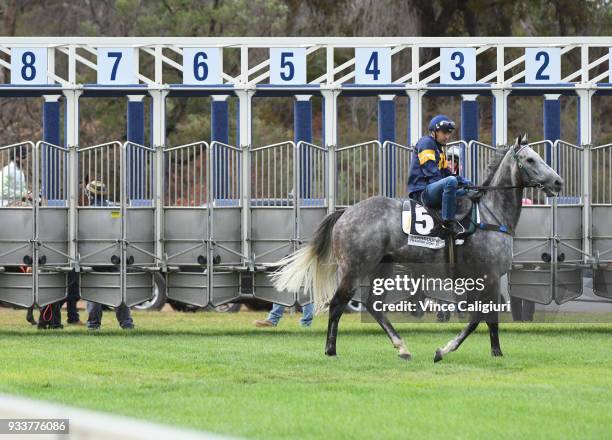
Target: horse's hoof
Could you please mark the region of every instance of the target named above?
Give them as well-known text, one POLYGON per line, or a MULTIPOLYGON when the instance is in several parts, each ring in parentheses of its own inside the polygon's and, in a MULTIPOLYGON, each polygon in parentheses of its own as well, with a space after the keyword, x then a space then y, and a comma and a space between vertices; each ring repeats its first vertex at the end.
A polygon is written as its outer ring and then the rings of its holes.
POLYGON ((491 351, 491 355, 494 357, 503 357, 503 354, 500 348, 493 348, 491 351))
POLYGON ((409 353, 404 353, 397 355, 402 359, 408 361, 412 359, 412 355, 409 353))
POLYGON ((442 352, 441 349, 437 349, 435 353, 434 359, 434 363, 436 363, 442 360, 443 358, 442 352))
POLYGON ((336 357, 336 351, 334 350, 326 350, 325 353, 326 356, 331 357, 336 357))

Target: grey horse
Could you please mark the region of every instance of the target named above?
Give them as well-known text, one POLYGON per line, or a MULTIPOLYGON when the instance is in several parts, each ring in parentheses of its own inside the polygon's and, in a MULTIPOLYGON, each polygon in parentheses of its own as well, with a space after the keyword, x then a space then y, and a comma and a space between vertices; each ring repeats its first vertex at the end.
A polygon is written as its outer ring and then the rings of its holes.
MULTIPOLYGON (((277 289, 297 292, 303 288, 306 293, 312 292, 317 313, 329 307, 329 318, 325 354, 335 357, 338 324, 346 305, 357 289, 362 278, 379 274, 384 262, 419 263, 446 263, 445 251, 408 245, 401 223, 402 201, 377 195, 362 201, 343 211, 337 211, 329 215, 322 221, 309 244, 279 262, 279 269, 272 274, 272 282, 277 289)), ((464 244, 455 248, 456 261, 479 269, 488 275, 487 294, 492 298, 499 294, 499 277, 510 270, 512 261, 513 234, 521 212, 523 187, 539 187, 549 196, 555 196, 562 188, 563 180, 527 143, 527 136, 516 138, 514 145, 498 148, 488 167, 487 176, 479 189, 482 193, 479 202, 481 222, 506 225, 509 233, 491 230, 478 229, 471 235, 466 237, 464 244)), ((492 356, 502 356, 499 340, 497 316, 486 316, 481 313, 472 313, 466 327, 443 347, 436 350, 433 361, 438 362, 451 351, 455 351, 460 345, 477 327, 483 318, 488 324, 492 356)), ((382 311, 377 311, 373 304, 374 295, 370 293, 366 301, 366 308, 387 334, 400 357, 407 360, 412 357, 404 342, 382 311)))

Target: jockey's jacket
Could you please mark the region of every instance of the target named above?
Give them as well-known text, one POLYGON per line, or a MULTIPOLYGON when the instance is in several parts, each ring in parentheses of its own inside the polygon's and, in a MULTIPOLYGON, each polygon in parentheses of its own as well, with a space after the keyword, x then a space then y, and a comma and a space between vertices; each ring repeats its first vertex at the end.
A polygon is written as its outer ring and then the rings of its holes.
MULTIPOLYGON (((425 135, 417 143, 413 153, 411 163, 408 181, 408 187, 409 197, 417 196, 419 192, 423 190, 427 185, 454 174, 447 168, 447 163, 445 155, 440 144, 430 135, 425 135)), ((457 174, 458 183, 462 184, 467 181, 457 174)))

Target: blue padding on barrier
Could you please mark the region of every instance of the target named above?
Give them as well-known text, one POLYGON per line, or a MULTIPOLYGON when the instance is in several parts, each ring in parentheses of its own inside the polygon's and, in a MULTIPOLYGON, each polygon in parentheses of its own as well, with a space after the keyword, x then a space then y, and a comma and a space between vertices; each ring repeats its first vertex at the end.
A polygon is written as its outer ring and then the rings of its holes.
POLYGON ((83 88, 87 89, 92 88, 117 89, 144 88, 148 88, 148 85, 144 84, 134 84, 116 85, 112 85, 98 84, 90 83, 88 84, 82 84, 83 88))
POLYGON ((574 83, 565 82, 565 83, 543 84, 520 83, 513 83, 512 86, 514 89, 515 87, 522 88, 535 88, 546 89, 562 87, 575 87, 574 83))
POLYGON ((214 201, 214 205, 217 206, 239 206, 241 200, 237 199, 215 199, 214 201))
POLYGON ((293 89, 299 90, 300 89, 320 89, 320 84, 314 84, 292 85, 270 84, 259 84, 255 86, 258 89, 274 88, 293 89))
POLYGON ((50 207, 67 207, 68 205, 66 200, 56 199, 50 199, 52 200, 47 200, 47 206, 50 207))
POLYGON ((288 207, 293 206, 293 200, 285 199, 251 199, 251 206, 256 207, 288 207))
POLYGON ((311 198, 307 199, 300 199, 299 203, 301 207, 321 207, 326 205, 326 199, 320 199, 311 198))
POLYGON ((453 88, 460 89, 483 88, 491 88, 493 85, 486 83, 481 83, 459 84, 447 84, 433 83, 429 83, 426 87, 433 88, 453 88))
POLYGON ((558 199, 557 204, 560 205, 575 205, 580 204, 582 199, 581 197, 573 196, 559 196, 558 199))
POLYGON ((18 89, 20 88, 39 89, 43 90, 50 89, 58 89, 62 87, 61 85, 57 84, 32 85, 30 84, 10 84, 6 83, 8 84, 0 84, 0 88, 14 88, 18 89))
POLYGON ((200 86, 200 85, 178 84, 171 84, 169 85, 170 89, 175 88, 181 88, 206 89, 227 88, 231 89, 235 86, 232 84, 209 84, 200 86))
POLYGON ((342 88, 368 88, 375 89, 379 88, 384 89, 393 88, 405 90, 406 86, 403 84, 361 84, 347 83, 349 84, 344 84, 343 83, 342 88))
POLYGON ((134 200, 130 200, 130 207, 149 207, 153 206, 153 204, 152 200, 140 199, 132 199, 134 200))

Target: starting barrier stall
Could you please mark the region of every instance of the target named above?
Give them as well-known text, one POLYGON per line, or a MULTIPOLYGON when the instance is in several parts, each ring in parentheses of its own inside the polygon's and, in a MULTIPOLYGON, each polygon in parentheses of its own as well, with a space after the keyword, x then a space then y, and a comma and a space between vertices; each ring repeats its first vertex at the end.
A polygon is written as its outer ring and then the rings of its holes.
POLYGON ((591 188, 592 194, 591 226, 592 230, 591 234, 593 259, 593 290, 595 295, 605 298, 612 299, 612 182, 612 143, 591 148, 592 178, 592 184, 591 188))
POLYGON ((77 152, 78 185, 77 230, 77 260, 80 273, 81 298, 110 306, 117 306, 123 303, 130 306, 149 300, 153 294, 153 272, 158 271, 158 261, 155 253, 155 198, 154 189, 155 149, 128 142, 109 142, 104 144, 79 148, 77 152))
POLYGON ((0 209, 5 227, 0 232, 0 287, 3 301, 26 307, 54 303, 66 297, 66 273, 71 267, 68 255, 67 198, 67 152, 65 148, 41 141, 37 143, 27 142, 0 147, 0 161, 2 189, 0 195, 0 209))
POLYGON ((325 215, 375 195, 405 199, 412 147, 395 143, 395 97, 408 98, 408 144, 417 142, 423 125, 424 96, 461 96, 461 135, 467 140, 455 143, 461 152, 462 175, 479 184, 496 148, 478 142, 478 96, 493 96, 492 132, 495 145, 507 144, 509 95, 532 95, 544 97, 544 138, 559 140, 561 120, 560 95, 578 97, 579 146, 558 140, 530 144, 564 177, 566 185, 560 197, 548 198, 540 190, 528 189, 514 244, 514 266, 509 278, 512 295, 542 303, 570 301, 582 292, 582 269, 593 269, 595 294, 612 299, 612 227, 609 220, 612 213, 612 145, 591 146, 592 95, 609 93, 608 72, 610 37, 471 39, 458 41, 424 38, 276 38, 272 39, 144 38, 119 39, 8 37, 0 45, 8 60, 0 66, 11 82, 2 86, 1 96, 43 96, 43 137, 47 142, 26 142, 0 148, 2 175, 0 213, 7 228, 0 232, 0 300, 24 306, 43 305, 65 297, 67 271, 79 272, 83 298, 110 305, 136 304, 153 296, 153 277, 166 276, 168 297, 197 306, 216 305, 251 297, 290 305, 311 299, 274 291, 266 275, 278 260, 302 246, 325 215), (79 98, 117 95, 128 99, 127 142, 81 147, 79 143, 79 98), (211 97, 211 141, 166 148, 166 97, 211 97), (253 96, 293 96, 295 142, 253 147, 251 143, 253 96), (338 148, 338 97, 343 96, 378 96, 378 140, 338 148), (312 141, 312 96, 321 96, 324 105, 322 147, 302 141, 312 141), (237 146, 230 146, 227 97, 237 98, 237 146), (136 144, 145 144, 144 96, 151 100, 151 147, 136 144), (270 57, 253 66, 248 57, 261 48, 270 48, 270 57), (306 74, 310 62, 317 57, 325 60, 322 75, 306 74), (412 60, 400 73, 389 67, 397 55, 412 60), (354 57, 338 64, 337 50, 354 49, 354 57), (471 60, 464 69, 452 62, 456 55, 471 60), (87 68, 96 71, 97 84, 88 84, 87 68), (60 145, 62 100, 65 148, 60 145), (181 85, 167 72, 173 69, 183 76, 181 85), (239 49, 239 59, 222 55, 239 49), (273 54, 281 50, 285 56, 280 62, 273 54), (552 60, 544 67, 540 59, 552 60), (496 66, 491 72, 481 66, 496 66))

